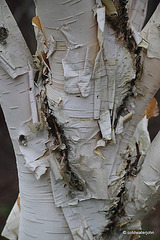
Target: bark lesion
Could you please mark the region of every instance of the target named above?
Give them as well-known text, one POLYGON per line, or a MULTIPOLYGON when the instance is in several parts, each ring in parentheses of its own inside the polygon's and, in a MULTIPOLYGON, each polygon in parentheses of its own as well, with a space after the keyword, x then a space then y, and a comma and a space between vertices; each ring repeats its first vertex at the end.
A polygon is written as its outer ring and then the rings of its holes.
MULTIPOLYGON (((42 108, 47 121, 49 135, 54 139, 54 151, 55 155, 60 167, 60 173, 64 180, 68 185, 70 189, 70 193, 71 192, 75 190, 80 191, 85 191, 85 187, 86 189, 85 183, 72 168, 70 165, 68 157, 68 153, 70 149, 68 140, 67 139, 64 133, 63 127, 59 124, 57 118, 55 117, 53 112, 49 106, 47 96, 44 99, 42 108)), ((74 194, 70 194, 70 196, 73 195, 74 194)))
POLYGON ((7 39, 9 33, 8 29, 3 26, 1 26, 0 29, 0 43, 3 45, 7 44, 6 38, 7 39))
POLYGON ((135 41, 134 37, 132 33, 132 29, 130 28, 128 14, 127 6, 126 5, 128 1, 122 0, 118 0, 120 1, 115 1, 116 11, 117 9, 117 15, 106 15, 106 23, 113 31, 115 35, 115 41, 123 47, 125 47, 130 54, 133 62, 133 68, 135 71, 135 77, 132 79, 130 79, 129 88, 120 105, 120 106, 117 107, 116 112, 116 116, 117 116, 112 124, 114 127, 115 130, 120 116, 123 115, 127 114, 128 112, 126 114, 127 105, 129 98, 135 98, 137 95, 136 86, 136 82, 138 82, 141 78, 143 73, 142 56, 143 52, 142 51, 142 47, 139 47, 135 41))
POLYGON ((103 230, 102 235, 102 239, 109 239, 113 236, 115 231, 117 231, 122 232, 123 228, 123 226, 127 224, 129 221, 128 219, 125 223, 121 223, 120 219, 125 219, 126 216, 125 209, 126 191, 126 185, 130 178, 135 178, 141 169, 141 165, 140 163, 142 155, 142 154, 139 148, 140 143, 135 142, 136 155, 134 156, 130 153, 130 149, 128 147, 127 155, 124 155, 123 157, 126 163, 125 169, 124 170, 124 174, 121 180, 121 185, 117 195, 116 196, 114 200, 111 204, 109 209, 106 213, 107 218, 109 221, 107 225, 103 230))

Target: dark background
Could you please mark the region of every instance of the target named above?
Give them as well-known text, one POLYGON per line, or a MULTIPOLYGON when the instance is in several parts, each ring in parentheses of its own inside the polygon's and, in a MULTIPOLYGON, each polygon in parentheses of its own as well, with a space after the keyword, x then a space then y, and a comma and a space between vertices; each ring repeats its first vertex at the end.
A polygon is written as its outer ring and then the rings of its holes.
MULTIPOLYGON (((5 224, 6 219, 10 212, 17 197, 18 193, 18 181, 17 176, 16 163, 14 153, 8 132, 3 114, 0 107, 0 168, 0 232, 1 232, 5 224)), ((36 47, 36 42, 34 38, 33 28, 31 24, 32 18, 35 15, 34 10, 34 4, 32 0, 6 0, 16 20, 27 43, 30 49, 32 54, 34 54, 36 47)), ((143 230, 150 231, 155 231, 155 235, 141 236, 140 240, 160 240, 160 203, 158 203, 155 208, 157 210, 152 210, 145 218, 143 221, 143 230)), ((160 129, 160 116, 156 117, 157 118, 152 118, 149 122, 149 131, 152 140, 160 129)), ((156 7, 160 0, 149 0, 146 22, 156 7)), ((160 91, 157 91, 156 98, 160 107, 160 91)), ((6 238, 0 237, 1 240, 6 238)))

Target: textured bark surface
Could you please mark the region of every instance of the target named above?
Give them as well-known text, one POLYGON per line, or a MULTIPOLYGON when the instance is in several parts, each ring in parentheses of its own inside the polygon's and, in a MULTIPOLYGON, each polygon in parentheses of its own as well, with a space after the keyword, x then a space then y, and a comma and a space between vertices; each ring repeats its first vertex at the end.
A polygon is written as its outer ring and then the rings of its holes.
POLYGON ((156 203, 159 193, 159 171, 157 167, 158 156, 157 151, 151 164, 150 159, 159 143, 159 134, 151 146, 147 129, 147 120, 145 116, 142 118, 144 111, 160 84, 159 64, 160 60, 159 34, 160 4, 152 18, 143 31, 139 33, 143 25, 148 1, 117 1, 106 0, 100 1, 89 0, 69 1, 36 0, 36 16, 33 20, 37 42, 37 50, 33 59, 30 54, 5 2, 1 0, 1 23, 2 21, 0 44, 0 77, 0 99, 16 155, 20 190, 20 204, 18 199, 2 234, 10 239, 24 240, 37 239, 77 240, 100 239, 133 239, 135 236, 123 235, 124 230, 137 230, 141 228, 141 220, 149 209, 156 203))

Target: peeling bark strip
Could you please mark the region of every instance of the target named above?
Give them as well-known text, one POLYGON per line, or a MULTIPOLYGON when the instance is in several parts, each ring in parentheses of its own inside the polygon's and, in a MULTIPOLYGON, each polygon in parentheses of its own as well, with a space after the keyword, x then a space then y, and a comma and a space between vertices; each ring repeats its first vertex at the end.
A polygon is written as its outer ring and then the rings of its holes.
POLYGON ((48 130, 50 134, 54 137, 55 143, 54 143, 56 147, 55 148, 56 159, 60 165, 61 169, 60 168, 60 173, 66 183, 68 183, 71 189, 73 188, 74 189, 80 191, 84 191, 85 189, 85 184, 83 180, 79 178, 79 176, 74 172, 70 166, 68 158, 69 145, 65 136, 62 128, 58 123, 56 118, 53 114, 52 110, 49 107, 47 97, 45 97, 44 102, 43 110, 45 114, 47 123, 48 123, 49 128, 48 130))

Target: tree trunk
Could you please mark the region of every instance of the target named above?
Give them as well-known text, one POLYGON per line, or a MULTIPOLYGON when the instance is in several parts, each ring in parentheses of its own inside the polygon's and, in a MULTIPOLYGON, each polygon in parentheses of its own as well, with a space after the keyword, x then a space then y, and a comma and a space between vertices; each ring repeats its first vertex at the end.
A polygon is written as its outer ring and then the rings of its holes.
POLYGON ((126 235, 124 231, 141 229, 140 221, 158 199, 159 191, 159 178, 158 156, 159 134, 151 145, 147 130, 147 117, 145 111, 148 104, 160 86, 160 53, 159 36, 160 4, 157 8, 151 20, 140 33, 145 17, 147 1, 142 1, 102 0, 63 0, 35 0, 36 10, 36 16, 33 20, 37 42, 37 49, 33 60, 11 14, 4 0, 0 1, 1 10, 0 19, 3 24, 0 35, 0 99, 16 155, 19 179, 20 197, 15 205, 2 234, 10 239, 28 240, 35 239, 39 240, 62 239, 68 240, 115 239, 134 239, 134 234, 126 235), (127 16, 129 11, 129 21, 127 16))

